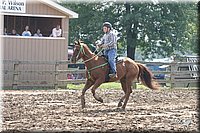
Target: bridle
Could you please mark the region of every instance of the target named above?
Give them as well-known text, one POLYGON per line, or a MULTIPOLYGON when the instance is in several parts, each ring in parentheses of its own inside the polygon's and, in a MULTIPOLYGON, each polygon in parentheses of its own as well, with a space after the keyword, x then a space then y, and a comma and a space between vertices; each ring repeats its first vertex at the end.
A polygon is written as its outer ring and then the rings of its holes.
MULTIPOLYGON (((97 56, 101 53, 103 49, 102 49, 96 54, 94 54, 96 55, 90 58, 87 54, 86 54, 84 49, 82 44, 81 46, 80 44, 80 48, 76 57, 76 61, 78 61, 78 59, 81 53, 85 56, 89 58, 88 60, 83 61, 83 63, 85 63, 91 60, 97 56)), ((97 49, 93 52, 95 53, 97 50, 97 49)))
MULTIPOLYGON (((83 54, 90 59, 86 60, 82 62, 84 63, 89 62, 90 61, 94 58, 98 56, 102 51, 104 49, 102 49, 96 54, 92 57, 90 58, 89 57, 85 52, 83 46, 84 45, 80 45, 80 48, 76 57, 76 61, 78 61, 78 59, 81 53, 83 53, 83 54)), ((106 66, 108 63, 107 61, 106 63, 99 65, 89 69, 87 69, 88 77, 89 80, 91 77, 91 71, 98 68, 106 66)), ((97 50, 97 49, 93 52, 95 53, 97 50)))
POLYGON ((76 57, 76 59, 77 61, 79 57, 82 52, 86 57, 87 55, 85 53, 84 49, 82 45, 80 45, 80 48, 78 53, 76 57))

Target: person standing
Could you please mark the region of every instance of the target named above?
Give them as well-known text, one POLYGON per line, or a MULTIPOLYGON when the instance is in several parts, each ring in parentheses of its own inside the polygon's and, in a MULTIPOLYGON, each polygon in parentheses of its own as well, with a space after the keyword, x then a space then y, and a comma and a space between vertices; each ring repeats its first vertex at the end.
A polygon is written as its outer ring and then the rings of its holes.
POLYGON ((4 32, 3 35, 8 35, 7 30, 7 28, 4 28, 4 32))
POLYGON ((57 24, 56 28, 53 28, 52 33, 50 36, 51 37, 61 37, 62 35, 62 30, 59 24, 58 26, 57 24))

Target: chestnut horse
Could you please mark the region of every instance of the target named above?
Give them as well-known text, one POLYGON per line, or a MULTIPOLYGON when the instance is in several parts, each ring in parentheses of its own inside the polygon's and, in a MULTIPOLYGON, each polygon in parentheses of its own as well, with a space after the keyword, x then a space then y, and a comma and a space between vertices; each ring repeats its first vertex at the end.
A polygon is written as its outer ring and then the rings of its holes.
MULTIPOLYGON (((83 62, 84 62, 87 69, 86 72, 86 77, 87 79, 84 87, 82 91, 81 100, 82 108, 85 108, 85 92, 92 86, 91 90, 93 95, 96 100, 102 103, 103 103, 103 99, 96 94, 95 92, 98 87, 103 83, 107 82, 105 76, 108 75, 109 71, 109 67, 107 62, 105 58, 100 56, 98 56, 91 52, 87 45, 82 42, 78 41, 79 42, 75 42, 75 46, 73 55, 71 59, 71 63, 76 63, 78 60, 82 58, 83 62)), ((119 80, 120 80, 122 88, 125 94, 126 95, 122 96, 118 104, 118 107, 122 107, 123 110, 125 110, 129 97, 132 92, 131 85, 132 87, 132 81, 136 79, 139 80, 139 78, 144 85, 154 90, 158 89, 157 83, 154 80, 153 82, 153 78, 152 74, 146 67, 139 63, 134 62, 133 60, 127 57, 125 57, 122 62, 118 63, 117 64, 117 77, 115 78, 110 78, 108 82, 113 82, 119 80), (124 104, 122 105, 123 100, 124 104)))

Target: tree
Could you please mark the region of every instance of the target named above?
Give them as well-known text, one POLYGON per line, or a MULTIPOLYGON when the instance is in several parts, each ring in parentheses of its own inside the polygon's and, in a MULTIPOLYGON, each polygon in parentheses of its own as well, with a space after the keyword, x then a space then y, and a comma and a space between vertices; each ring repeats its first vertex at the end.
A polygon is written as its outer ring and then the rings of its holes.
POLYGON ((88 4, 89 3, 77 3, 79 4, 71 3, 63 3, 62 5, 67 7, 73 10, 74 11, 79 13, 79 17, 78 19, 74 19, 70 20, 69 29, 70 27, 69 36, 69 42, 72 43, 76 40, 81 39, 87 42, 87 41, 91 43, 93 42, 94 44, 95 39, 99 37, 97 36, 100 35, 98 27, 100 27, 100 25, 99 21, 102 21, 98 14, 94 9, 97 5, 92 3, 88 4))
POLYGON ((119 49, 124 49, 122 48, 127 47, 127 54, 130 58, 135 59, 135 52, 136 48, 140 48, 142 52, 144 58, 152 58, 160 56, 167 57, 179 51, 183 53, 186 51, 190 51, 197 52, 196 38, 197 32, 196 33, 197 25, 197 9, 195 4, 193 3, 186 4, 182 3, 164 3, 160 4, 146 3, 124 3, 104 2, 99 3, 81 3, 77 4, 61 3, 68 8, 70 8, 74 11, 79 13, 79 18, 77 19, 70 20, 70 42, 73 42, 73 40, 81 37, 81 39, 88 42, 93 43, 102 36, 102 23, 105 21, 110 21, 115 29, 121 34, 118 45, 119 49))
POLYGON ((195 15, 197 15, 196 11, 195 4, 168 4, 170 3, 163 4, 159 4, 155 5, 151 3, 138 4, 134 3, 125 4, 126 9, 126 13, 124 16, 125 23, 124 21, 126 31, 128 48, 127 51, 128 55, 134 59, 130 49, 135 50, 135 47, 139 47, 143 52, 143 58, 154 58, 159 55, 166 57, 175 54, 177 51, 184 52, 189 48, 185 48, 190 45, 196 45, 195 41, 196 33, 194 29, 196 28, 197 20, 195 15), (189 25, 193 27, 192 29, 188 28, 189 25), (127 13, 127 9, 130 11, 127 13), (192 30, 193 29, 193 32, 189 32, 192 30), (132 37, 127 36, 133 36, 132 37))

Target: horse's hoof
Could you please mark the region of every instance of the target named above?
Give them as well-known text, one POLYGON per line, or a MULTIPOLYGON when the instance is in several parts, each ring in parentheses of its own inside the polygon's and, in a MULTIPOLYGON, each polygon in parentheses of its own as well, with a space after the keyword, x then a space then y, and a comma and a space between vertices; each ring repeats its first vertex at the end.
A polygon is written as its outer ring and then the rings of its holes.
POLYGON ((101 98, 98 99, 99 102, 103 103, 103 99, 101 98))
POLYGON ((84 104, 81 106, 83 110, 85 108, 85 104, 84 104))
POLYGON ((118 112, 125 113, 126 110, 122 108, 117 108, 116 112, 117 111, 118 112))
POLYGON ((122 111, 126 111, 125 107, 122 107, 121 109, 122 111))
POLYGON ((82 108, 82 112, 85 113, 87 112, 87 109, 86 108, 82 108))
POLYGON ((103 103, 103 99, 101 97, 97 96, 94 95, 94 98, 98 101, 102 103, 103 103))
POLYGON ((122 102, 119 102, 118 105, 118 107, 121 107, 122 106, 122 102))

